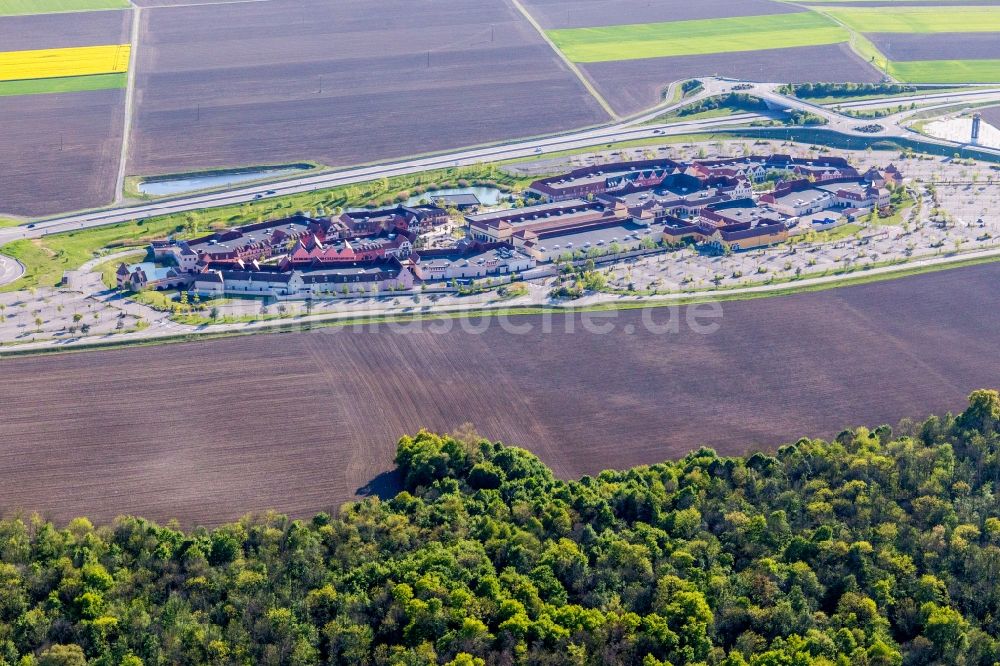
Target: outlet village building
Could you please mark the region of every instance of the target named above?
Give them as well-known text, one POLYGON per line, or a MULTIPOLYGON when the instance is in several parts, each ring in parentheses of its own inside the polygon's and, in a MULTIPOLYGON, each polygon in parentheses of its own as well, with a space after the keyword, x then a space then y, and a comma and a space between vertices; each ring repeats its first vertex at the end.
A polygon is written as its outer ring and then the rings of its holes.
POLYGON ((693 161, 685 164, 666 159, 594 165, 533 182, 528 191, 541 202, 530 206, 465 214, 466 237, 449 247, 420 249, 417 238, 449 222, 447 212, 436 206, 400 206, 314 218, 303 214, 220 231, 190 240, 156 240, 149 246, 149 261, 117 268, 118 287, 134 290, 186 288, 208 297, 229 294, 301 298, 341 295, 369 295, 417 288, 422 285, 518 275, 547 262, 583 256, 613 255, 664 244, 694 243, 708 252, 742 251, 780 243, 807 226, 826 228, 889 205, 890 189, 902 183, 902 175, 894 166, 861 174, 840 157, 804 159, 776 155, 693 161), (753 185, 774 180, 778 183, 771 191, 756 194, 753 185))

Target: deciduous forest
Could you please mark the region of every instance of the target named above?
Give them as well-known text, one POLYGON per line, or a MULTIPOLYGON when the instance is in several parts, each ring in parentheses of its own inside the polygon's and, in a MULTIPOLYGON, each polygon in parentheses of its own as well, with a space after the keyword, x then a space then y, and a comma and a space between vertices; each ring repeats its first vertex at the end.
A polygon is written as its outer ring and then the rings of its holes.
POLYGON ((399 440, 397 462, 405 490, 390 500, 366 499, 305 521, 265 514, 213 529, 182 530, 129 516, 96 528, 83 517, 61 527, 32 516, 0 522, 0 665, 235 664, 706 664, 732 666, 992 664, 1000 660, 1000 509, 996 487, 1000 472, 1000 396, 996 391, 973 392, 965 412, 887 427, 846 429, 831 442, 803 439, 769 453, 727 459, 704 447, 680 460, 569 481, 558 480, 536 457, 522 449, 482 440, 469 431, 447 436, 424 432, 399 440))

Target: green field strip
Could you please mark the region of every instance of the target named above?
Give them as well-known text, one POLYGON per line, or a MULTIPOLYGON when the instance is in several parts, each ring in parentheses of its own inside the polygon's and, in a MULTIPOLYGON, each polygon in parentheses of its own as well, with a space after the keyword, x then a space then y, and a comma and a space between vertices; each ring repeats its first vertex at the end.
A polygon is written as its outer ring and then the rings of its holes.
POLYGON ((1000 11, 994 6, 904 6, 878 7, 844 7, 828 5, 816 8, 857 32, 880 33, 938 33, 961 32, 1000 32, 1000 11))
POLYGON ((872 67, 887 75, 889 62, 886 56, 862 33, 853 29, 831 12, 824 7, 812 7, 813 11, 842 27, 849 35, 849 46, 858 56, 872 67))
POLYGON ((127 0, 0 0, 0 16, 70 12, 98 10, 127 9, 131 6, 127 0))
POLYGON ((901 81, 913 83, 1000 83, 1000 60, 929 60, 927 61, 894 61, 889 63, 889 72, 895 78, 901 81))
MULTIPOLYGON (((926 6, 933 5, 949 9, 956 6, 967 6, 966 0, 877 0, 887 7, 894 5, 893 9, 915 3, 922 4, 926 6)), ((870 4, 874 0, 807 0, 809 6, 816 5, 831 6, 842 5, 849 6, 853 4, 870 4)), ((778 2, 797 6, 801 6, 800 0, 775 0, 778 2)))
POLYGON ((850 38, 850 32, 823 15, 813 12, 669 22, 551 30, 546 33, 569 59, 575 62, 597 62, 675 56, 697 55, 821 45, 847 42, 850 38))
POLYGON ((852 50, 873 67, 884 73, 888 73, 889 62, 886 56, 866 37, 860 33, 851 31, 850 45, 852 50))
POLYGON ((0 97, 54 93, 76 92, 124 88, 127 83, 127 73, 112 73, 95 75, 7 81, 0 81, 0 97))

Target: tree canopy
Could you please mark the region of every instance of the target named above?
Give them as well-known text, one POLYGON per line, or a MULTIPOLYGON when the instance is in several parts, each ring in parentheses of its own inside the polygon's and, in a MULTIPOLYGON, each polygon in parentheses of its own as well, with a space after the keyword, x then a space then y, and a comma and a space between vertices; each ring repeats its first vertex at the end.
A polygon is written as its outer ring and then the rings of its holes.
POLYGON ((726 458, 704 447, 676 461, 563 482, 529 452, 465 434, 446 436, 425 432, 399 440, 397 460, 404 490, 390 500, 366 499, 305 521, 268 513, 217 528, 184 530, 129 516, 98 528, 82 517, 60 528, 36 517, 0 521, 0 665, 155 664, 604 664, 757 666, 950 664, 987 665, 1000 661, 1000 586, 1000 511, 996 488, 1000 470, 1000 398, 996 391, 976 391, 966 412, 898 426, 845 430, 831 442, 804 439, 773 452, 726 458))

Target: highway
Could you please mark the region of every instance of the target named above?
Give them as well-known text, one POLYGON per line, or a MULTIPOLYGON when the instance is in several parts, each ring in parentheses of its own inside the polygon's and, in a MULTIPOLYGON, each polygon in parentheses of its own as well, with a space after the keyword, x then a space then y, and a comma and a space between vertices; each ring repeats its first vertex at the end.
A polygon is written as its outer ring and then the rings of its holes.
MULTIPOLYGON (((743 125, 765 116, 751 113, 735 114, 727 117, 662 124, 648 124, 660 115, 704 98, 738 89, 742 92, 760 97, 777 109, 798 109, 822 115, 829 122, 823 129, 869 138, 912 135, 899 123, 914 113, 926 111, 927 107, 872 121, 867 121, 842 115, 828 108, 776 93, 779 84, 747 83, 717 79, 703 79, 704 89, 697 94, 674 103, 664 103, 640 115, 613 124, 566 133, 374 165, 332 171, 275 182, 127 206, 121 206, 47 219, 33 224, 0 229, 0 245, 14 240, 174 213, 243 203, 265 198, 317 190, 434 169, 529 157, 623 141, 708 132, 743 125), (858 132, 855 128, 871 122, 881 124, 886 129, 875 134, 858 132)), ((1000 102, 1000 89, 990 88, 971 92, 918 94, 904 97, 889 97, 839 105, 874 108, 904 104, 933 102, 935 107, 992 100, 1000 102)), ((920 136, 922 140, 958 148, 959 144, 920 136)))
MULTIPOLYGON (((781 95, 773 84, 758 84, 745 92, 763 98, 768 104, 776 108, 794 109, 812 113, 825 118, 828 123, 821 128, 845 134, 872 138, 913 137, 914 132, 903 125, 911 117, 919 113, 961 105, 988 102, 1000 102, 1000 89, 996 88, 950 93, 937 93, 867 100, 851 103, 839 103, 834 106, 859 110, 916 105, 921 108, 909 109, 878 119, 863 119, 845 115, 827 106, 781 95), (857 126, 880 124, 884 129, 876 132, 859 132, 857 126)), ((961 144, 920 135, 922 141, 959 148, 961 144)), ((1000 155, 1000 151, 979 147, 977 148, 1000 155)))

